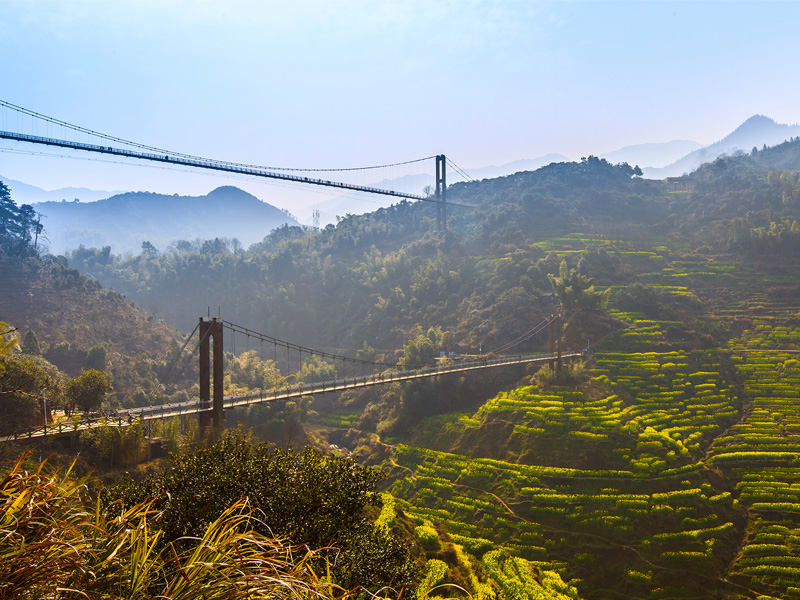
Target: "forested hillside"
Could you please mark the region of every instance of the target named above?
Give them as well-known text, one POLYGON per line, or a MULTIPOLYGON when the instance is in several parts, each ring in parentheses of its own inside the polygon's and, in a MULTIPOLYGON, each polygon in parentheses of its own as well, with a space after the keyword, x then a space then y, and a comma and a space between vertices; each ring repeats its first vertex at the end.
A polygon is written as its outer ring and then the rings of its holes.
POLYGON ((439 327, 453 332, 452 344, 465 350, 490 349, 507 341, 523 327, 553 308, 548 274, 558 273, 560 259, 537 244, 546 233, 566 232, 604 214, 608 232, 619 233, 620 216, 629 216, 636 228, 662 210, 651 197, 658 185, 633 177, 633 168, 612 166, 595 158, 576 164, 552 165, 539 171, 453 188, 452 197, 479 204, 477 209, 452 208, 450 230, 442 236, 435 231, 435 215, 429 203, 402 203, 361 217, 349 216, 319 232, 285 226, 244 252, 235 253, 224 247, 204 247, 192 252, 144 253, 129 260, 108 254, 108 250, 79 248, 68 256, 72 265, 131 298, 158 316, 187 330, 199 315, 221 307, 225 318, 274 335, 313 345, 357 349, 366 340, 372 347, 389 350, 401 347, 416 327, 439 327), (648 199, 641 204, 638 200, 643 193, 648 199))
POLYGON ((490 350, 512 340, 520 330, 553 311, 549 275, 558 274, 562 257, 597 285, 625 285, 635 282, 637 267, 602 249, 609 239, 619 248, 657 239, 680 253, 699 249, 755 255, 793 242, 792 225, 800 186, 791 170, 797 165, 798 141, 745 156, 721 159, 688 178, 661 182, 641 179, 628 165, 614 166, 592 156, 579 163, 561 163, 499 179, 452 186, 449 197, 477 208, 452 207, 448 232, 440 236, 435 230, 435 208, 429 203, 403 203, 363 216, 349 216, 319 232, 292 227, 279 229, 245 251, 238 252, 222 244, 179 245, 171 252, 148 251, 130 258, 116 256, 107 249, 78 248, 68 256, 71 265, 125 295, 155 315, 187 331, 193 327, 198 316, 219 310, 228 319, 256 330, 316 347, 359 349, 364 341, 381 350, 398 349, 417 328, 439 327, 452 333, 450 344, 465 351, 490 350), (546 240, 577 231, 590 237, 584 255, 551 253, 546 240))

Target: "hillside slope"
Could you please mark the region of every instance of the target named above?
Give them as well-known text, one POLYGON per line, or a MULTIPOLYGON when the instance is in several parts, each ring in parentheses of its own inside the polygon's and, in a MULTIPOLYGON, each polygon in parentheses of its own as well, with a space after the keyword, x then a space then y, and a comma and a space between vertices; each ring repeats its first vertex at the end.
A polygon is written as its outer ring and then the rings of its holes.
POLYGON ((105 349, 105 369, 113 376, 114 390, 111 400, 124 406, 146 405, 162 401, 181 390, 185 394, 197 380, 195 361, 180 359, 169 369, 184 338, 183 334, 136 309, 131 302, 113 290, 106 290, 99 284, 67 266, 64 258, 32 257, 22 260, 0 256, 0 320, 18 328, 21 336, 31 331, 37 336, 44 357, 70 376, 78 375, 87 365, 87 354, 94 346, 105 349))
MULTIPOLYGON (((563 312, 567 348, 591 347, 588 362, 556 372, 511 370, 486 375, 440 376, 437 381, 377 386, 368 392, 323 397, 296 408, 309 418, 314 440, 335 452, 351 450, 389 470, 395 503, 417 524, 414 532, 431 564, 431 580, 459 585, 478 598, 498 598, 497 590, 480 587, 479 571, 544 580, 555 570, 564 595, 596 599, 792 598, 800 596, 799 495, 800 389, 798 280, 800 276, 800 140, 715 161, 689 176, 665 182, 642 180, 631 167, 590 157, 578 163, 555 163, 533 172, 450 187, 449 196, 475 208, 452 207, 448 232, 436 232, 435 206, 403 203, 359 217, 348 217, 318 233, 285 226, 242 253, 214 246, 122 257, 86 247, 70 256, 71 263, 189 328, 209 305, 221 307, 224 317, 268 334, 350 355, 425 363, 441 353, 529 352, 547 349, 547 328, 536 329, 550 313, 563 312)), ((247 339, 238 370, 229 369, 231 385, 256 387, 243 368, 294 367, 273 348, 254 348, 247 339)), ((265 423, 271 408, 238 411, 242 422, 265 423)), ((507 586, 502 597, 536 598, 507 586)))

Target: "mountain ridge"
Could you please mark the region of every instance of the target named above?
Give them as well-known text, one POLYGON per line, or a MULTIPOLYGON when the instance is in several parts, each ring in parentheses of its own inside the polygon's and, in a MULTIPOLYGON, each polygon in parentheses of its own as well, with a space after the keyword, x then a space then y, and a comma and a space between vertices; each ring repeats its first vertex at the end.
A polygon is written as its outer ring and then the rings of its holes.
POLYGON ((125 193, 124 190, 107 191, 103 190, 96 190, 84 187, 68 187, 48 190, 0 175, 0 180, 12 190, 15 200, 21 204, 32 204, 46 202, 72 201, 77 199, 82 202, 92 202, 120 194, 125 193))

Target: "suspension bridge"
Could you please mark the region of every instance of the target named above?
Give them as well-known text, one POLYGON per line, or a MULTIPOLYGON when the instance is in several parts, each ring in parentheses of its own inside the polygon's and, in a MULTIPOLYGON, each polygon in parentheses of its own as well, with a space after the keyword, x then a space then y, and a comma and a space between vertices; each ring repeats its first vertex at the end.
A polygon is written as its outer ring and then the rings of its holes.
MULTIPOLYGON (((76 125, 0 100, 0 108, 17 116, 17 129, 29 129, 29 132, 0 129, 0 139, 27 144, 53 147, 111 156, 119 158, 154 162, 174 168, 186 167, 289 182, 296 184, 334 188, 403 199, 436 203, 437 209, 437 226, 440 231, 447 229, 447 205, 470 207, 472 205, 447 200, 447 169, 448 165, 464 178, 470 180, 469 176, 443 154, 388 164, 364 167, 314 169, 260 166, 206 158, 162 149, 109 135, 76 125), (308 176, 303 173, 342 173, 374 170, 426 162, 435 159, 435 190, 433 195, 396 190, 308 176), (45 135, 30 132, 42 129, 52 133, 45 135), (82 137, 88 141, 79 141, 76 137, 82 137)), ((4 114, 1 122, 15 121, 4 114)))
POLYGON ((335 393, 397 383, 408 382, 513 365, 537 365, 560 369, 563 361, 584 357, 584 352, 568 351, 563 353, 561 346, 561 315, 552 315, 514 340, 497 349, 504 350, 524 342, 548 328, 550 336, 550 352, 497 356, 492 352, 459 360, 426 365, 415 369, 399 369, 394 365, 344 356, 306 347, 265 335, 221 319, 201 319, 184 344, 181 353, 197 332, 199 340, 192 356, 199 350, 199 398, 191 401, 161 404, 119 411, 107 416, 86 417, 79 421, 63 422, 18 432, 0 439, 6 441, 40 439, 49 436, 72 433, 100 426, 127 426, 133 423, 187 416, 198 416, 201 426, 224 428, 225 410, 254 406, 265 403, 293 400, 326 393, 335 393), (298 352, 298 365, 302 365, 302 353, 336 363, 349 364, 366 369, 360 375, 354 374, 321 381, 307 381, 283 384, 266 389, 258 389, 236 394, 224 395, 223 369, 223 330, 269 344, 288 352, 298 352))

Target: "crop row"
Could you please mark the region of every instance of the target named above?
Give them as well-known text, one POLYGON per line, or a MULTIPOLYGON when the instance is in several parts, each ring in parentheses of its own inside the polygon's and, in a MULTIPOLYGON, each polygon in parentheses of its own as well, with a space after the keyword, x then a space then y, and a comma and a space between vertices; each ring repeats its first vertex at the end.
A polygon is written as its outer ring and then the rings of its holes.
POLYGON ((713 356, 694 353, 691 357, 682 352, 648 353, 603 353, 596 357, 596 367, 592 372, 595 384, 610 393, 604 397, 590 400, 582 393, 569 388, 550 387, 545 390, 530 386, 500 394, 481 408, 484 417, 501 412, 504 420, 514 422, 516 434, 526 436, 566 435, 586 443, 587 448, 609 447, 613 435, 620 470, 637 474, 662 472, 700 459, 710 439, 738 417, 735 392, 719 375, 719 364, 710 362, 713 356))
MULTIPOLYGON (((711 486, 702 473, 713 438, 726 433, 719 445, 744 443, 734 425, 740 414, 738 392, 725 378, 718 351, 606 352, 597 354, 590 384, 585 388, 532 385, 496 395, 473 416, 452 416, 466 436, 480 438, 496 424, 513 425, 506 445, 510 462, 400 445, 393 456, 403 477, 395 481, 392 491, 404 500, 400 507, 420 524, 433 522, 461 540, 482 539, 517 556, 558 570, 573 582, 583 580, 591 590, 593 573, 614 569, 601 562, 603 553, 581 554, 582 542, 636 549, 635 556, 616 576, 630 584, 629 590, 635 597, 679 596, 694 597, 669 575, 675 570, 713 572, 732 560, 740 538, 742 514, 734 495, 711 486), (553 558, 567 561, 559 568, 553 558)), ((772 438, 776 437, 767 414, 756 413, 757 421, 748 421, 747 435, 762 443, 781 443, 779 439, 761 438, 761 425, 772 438)), ((712 461, 722 454, 713 446, 709 454, 712 461)), ((645 319, 630 313, 631 322, 645 319)), ((788 495, 781 500, 790 504, 795 500, 788 495)), ((731 447, 729 452, 750 450, 731 447)), ((664 328, 678 326, 665 321, 664 328)))

